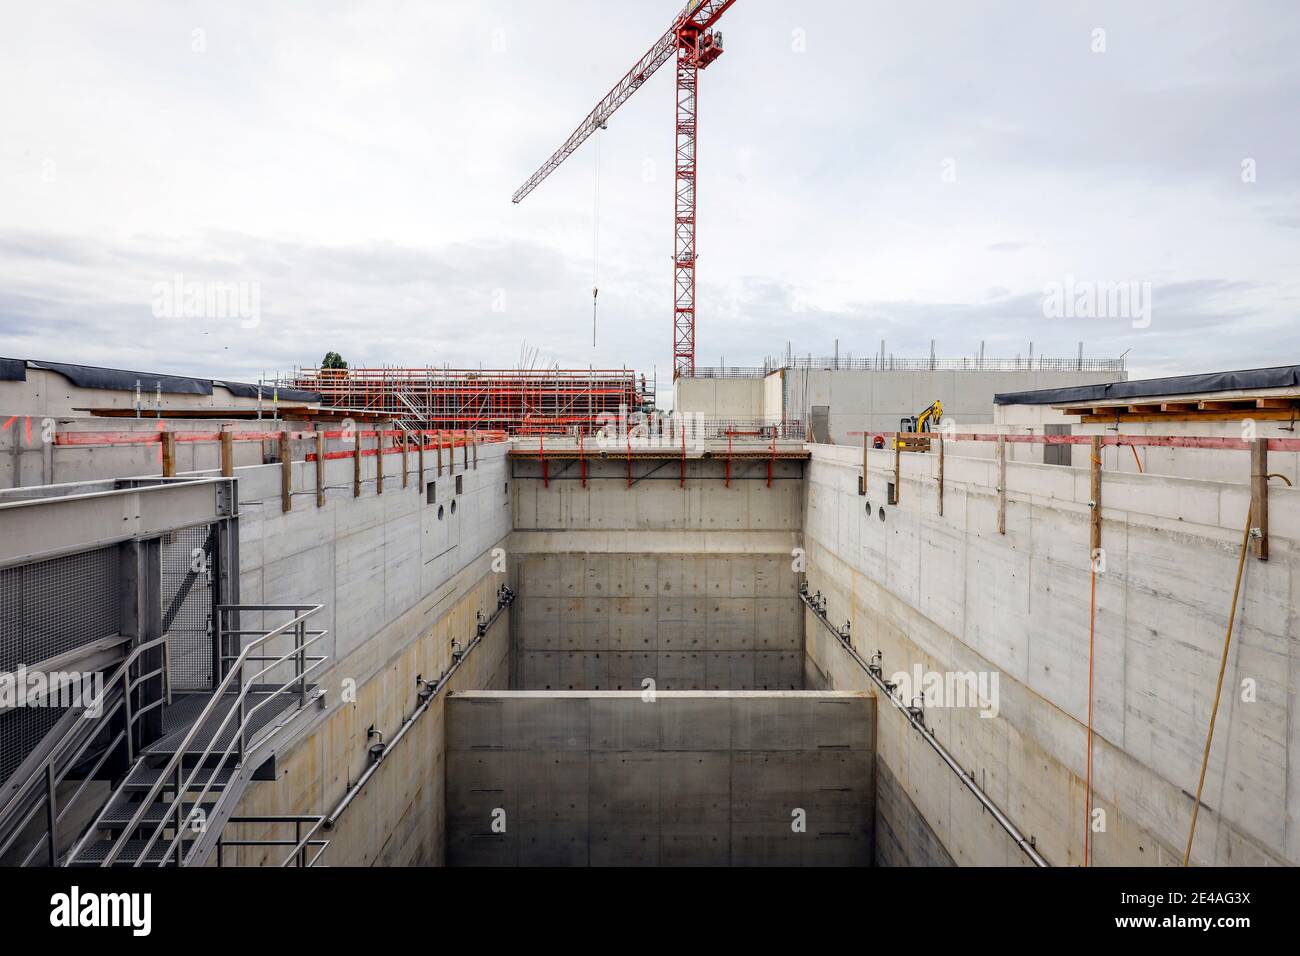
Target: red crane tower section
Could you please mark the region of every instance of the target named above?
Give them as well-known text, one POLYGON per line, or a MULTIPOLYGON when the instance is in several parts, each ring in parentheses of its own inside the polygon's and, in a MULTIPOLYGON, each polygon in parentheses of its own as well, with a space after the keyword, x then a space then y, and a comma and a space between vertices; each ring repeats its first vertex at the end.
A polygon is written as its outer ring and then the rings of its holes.
POLYGON ((736 0, 692 0, 673 22, 668 30, 578 125, 561 147, 517 190, 511 200, 517 204, 579 148, 667 60, 676 56, 676 146, 675 150, 673 355, 674 377, 693 373, 695 361, 696 292, 696 245, 698 94, 698 72, 713 63, 723 52, 722 37, 710 28, 736 0))

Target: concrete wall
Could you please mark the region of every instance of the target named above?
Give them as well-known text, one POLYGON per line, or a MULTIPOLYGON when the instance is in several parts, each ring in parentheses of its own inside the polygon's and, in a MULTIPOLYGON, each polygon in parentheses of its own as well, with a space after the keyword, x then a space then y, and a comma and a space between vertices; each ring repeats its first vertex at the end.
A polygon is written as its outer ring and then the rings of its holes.
MULTIPOLYGON (((1074 435, 1189 436, 1242 439, 1265 438, 1295 438, 1289 422, 1240 417, 1225 421, 1188 421, 1122 422, 1117 431, 1113 424, 1083 423, 1080 416, 1067 416, 1050 406, 1020 405, 998 405, 996 409, 995 428, 975 429, 979 431, 1042 434, 1045 424, 1067 424, 1074 435)), ((1206 449, 1151 447, 1136 448, 1136 458, 1131 447, 1109 447, 1103 450, 1103 467, 1109 472, 1147 473, 1239 483, 1250 481, 1249 453, 1206 449)), ((1269 457, 1269 472, 1284 475, 1294 484, 1300 485, 1300 454, 1272 452, 1269 457)), ((1021 446, 1012 451, 1017 460, 1042 461, 1043 446, 1021 446)), ((955 453, 975 457, 993 457, 993 446, 967 443, 955 453)), ((1071 453, 1074 467, 1088 467, 1089 447, 1073 446, 1071 453)))
MULTIPOLYGON (((7 419, 10 415, 42 417, 84 417, 86 408, 112 408, 135 409, 135 389, 107 389, 78 387, 58 372, 28 367, 25 381, 0 381, 0 415, 7 419)), ((160 405, 166 413, 191 408, 257 408, 258 399, 235 396, 223 386, 214 384, 209 395, 199 395, 163 392, 160 405)), ((144 409, 152 410, 157 406, 156 379, 141 373, 141 403, 144 409)), ((269 413, 273 406, 270 389, 261 403, 269 413)))
POLYGON ((524 458, 513 462, 515 531, 510 543, 517 667, 515 686, 527 689, 632 689, 650 677, 660 689, 796 689, 802 686, 802 631, 792 551, 800 542, 802 461, 777 461, 771 488, 766 484, 766 462, 735 461, 731 486, 727 488, 722 461, 690 461, 684 489, 676 461, 633 461, 633 486, 628 486, 624 462, 592 460, 584 488, 575 462, 552 462, 549 482, 541 480, 538 462, 524 458))
MULTIPOLYGON (((764 378, 678 378, 674 384, 674 399, 673 410, 679 414, 692 414, 715 418, 749 420, 764 416, 764 378)), ((771 414, 779 415, 781 409, 777 408, 771 414)))
MULTIPOLYGON (((109 445, 57 444, 57 436, 74 434, 80 436, 96 433, 159 433, 159 421, 150 419, 74 418, 18 418, 14 424, 0 432, 0 487, 25 487, 112 478, 162 474, 161 443, 109 445)), ((178 473, 212 470, 219 468, 219 445, 215 442, 177 442, 176 463, 178 473)), ((262 465, 265 452, 273 452, 274 443, 246 442, 233 444, 236 466, 262 465)), ((224 423, 220 420, 169 418, 163 420, 168 430, 216 433, 224 423)), ((237 430, 259 431, 279 429, 284 422, 235 422, 237 430)), ((310 429, 311 425, 292 423, 294 429, 310 429)), ((10 416, 0 410, 0 424, 10 416)))
POLYGON ((518 555, 520 615, 516 636, 520 689, 637 689, 649 677, 663 690, 799 689, 803 687, 803 636, 796 578, 788 555, 612 553, 593 551, 518 555))
POLYGON ((864 694, 778 693, 660 693, 650 702, 637 692, 453 693, 446 705, 448 768, 446 775, 450 865, 868 865, 872 860, 874 700, 864 694))
POLYGON ((959 423, 992 423, 994 416, 993 396, 997 393, 1125 380, 1128 373, 1033 371, 945 371, 899 372, 859 370, 820 370, 790 369, 785 371, 785 418, 804 418, 812 405, 829 405, 831 438, 835 444, 861 444, 861 431, 898 431, 900 419, 917 414, 939 398, 944 404, 944 417, 959 423))
MULTIPOLYGON (((1054 866, 1083 862, 1090 589, 1088 473, 1063 466, 1008 464, 1006 534, 997 533, 996 467, 990 461, 947 457, 944 516, 938 514, 936 455, 905 454, 899 505, 885 504, 885 484, 892 479, 892 452, 872 452, 865 499, 857 493, 862 451, 817 446, 808 472, 805 529, 810 587, 827 595, 830 620, 850 619, 855 643, 865 655, 881 650, 886 676, 921 665, 925 671, 995 673, 1001 682, 997 717, 980 717, 977 708, 927 707, 926 723, 1054 866)), ((1107 565, 1097 578, 1093 705, 1093 806, 1106 812, 1106 829, 1093 837, 1092 861, 1099 865, 1181 864, 1223 643, 1248 495, 1246 487, 1191 479, 1114 474, 1104 480, 1102 540, 1107 565)), ((1274 487, 1270 497, 1271 561, 1248 560, 1192 862, 1223 864, 1295 864, 1300 860, 1300 748, 1294 689, 1300 681, 1300 647, 1295 610, 1299 579, 1300 491, 1274 487)), ((892 708, 880 708, 880 763, 908 798, 881 802, 899 859, 924 861, 946 856, 961 864, 1021 863, 1024 858, 892 708)), ((867 686, 865 675, 810 616, 807 623, 811 669, 819 685, 852 690, 867 686)))
MULTIPOLYGON (((277 781, 253 784, 237 814, 327 813, 369 764, 366 730, 373 724, 389 741, 417 704, 417 673, 431 680, 449 669, 452 638, 467 646, 475 632, 475 612, 491 613, 506 575, 493 572, 492 548, 505 545, 511 523, 505 444, 479 446, 478 468, 466 470, 460 457, 439 476, 428 453, 423 483, 411 455, 408 487, 401 487, 401 455, 386 455, 384 493, 377 494, 375 457, 363 458, 363 495, 353 498, 351 459, 327 462, 325 507, 315 506, 314 463, 294 463, 294 509, 281 511, 279 465, 238 469, 240 504, 240 582, 242 603, 312 602, 326 605, 312 623, 327 628, 332 667, 321 679, 329 709, 321 725, 284 755, 277 781), (420 485, 436 482, 434 504, 420 485), (461 478, 462 492, 455 495, 455 475, 461 478)), ((322 862, 334 865, 438 863, 442 861, 441 703, 435 703, 348 809, 322 862)), ((506 614, 467 659, 453 687, 504 687, 508 682, 509 623, 506 614)))

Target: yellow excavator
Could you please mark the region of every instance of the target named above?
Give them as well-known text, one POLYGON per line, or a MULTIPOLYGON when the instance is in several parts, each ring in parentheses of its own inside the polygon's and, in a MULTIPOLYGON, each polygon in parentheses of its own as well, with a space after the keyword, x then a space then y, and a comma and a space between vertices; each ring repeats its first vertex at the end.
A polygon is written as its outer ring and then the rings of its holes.
POLYGON ((895 447, 903 450, 922 451, 929 451, 930 441, 929 437, 905 438, 904 435, 930 433, 941 420, 943 413, 942 401, 936 399, 933 403, 917 415, 907 417, 900 419, 899 436, 895 440, 895 447))

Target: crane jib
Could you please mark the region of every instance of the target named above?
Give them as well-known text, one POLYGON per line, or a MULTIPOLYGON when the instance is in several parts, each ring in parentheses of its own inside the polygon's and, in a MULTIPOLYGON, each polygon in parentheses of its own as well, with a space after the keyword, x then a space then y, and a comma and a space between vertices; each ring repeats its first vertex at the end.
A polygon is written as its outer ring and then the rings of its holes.
POLYGON ((690 0, 671 26, 594 108, 553 155, 516 190, 511 201, 518 204, 583 144, 598 129, 603 128, 613 113, 671 57, 676 56, 677 68, 675 176, 674 255, 674 378, 693 373, 695 352, 696 230, 696 150, 698 71, 707 67, 723 53, 721 35, 708 29, 736 0, 690 0))

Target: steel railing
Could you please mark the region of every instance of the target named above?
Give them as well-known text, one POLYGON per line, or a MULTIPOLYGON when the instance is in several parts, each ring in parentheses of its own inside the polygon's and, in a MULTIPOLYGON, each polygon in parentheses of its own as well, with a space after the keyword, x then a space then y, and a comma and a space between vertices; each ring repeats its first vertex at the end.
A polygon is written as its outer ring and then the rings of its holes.
MULTIPOLYGON (((224 676, 208 702, 140 802, 131 819, 112 841, 101 865, 109 867, 119 860, 131 835, 142 825, 143 818, 170 778, 175 795, 131 863, 140 867, 170 825, 176 833, 156 861, 160 866, 172 862, 184 866, 196 847, 185 848, 186 829, 229 761, 242 761, 250 746, 249 732, 252 719, 265 707, 293 693, 300 708, 307 703, 307 677, 329 658, 305 654, 308 647, 325 637, 327 630, 308 632, 305 620, 322 609, 323 605, 217 605, 218 644, 224 676), (227 613, 293 612, 293 618, 267 631, 249 631, 224 627, 227 613), (190 751, 197 736, 224 707, 227 711, 201 751, 190 751), (291 675, 274 685, 256 685, 256 680, 289 663, 291 675), (242 638, 250 634, 258 635, 232 658, 224 652, 227 637, 242 638), (293 646, 285 653, 275 657, 267 646, 273 640, 292 635, 293 646), (230 729, 230 741, 211 767, 206 766, 219 740, 230 729), (246 698, 255 688, 265 697, 249 709, 246 698), (250 663, 268 662, 251 677, 245 671, 250 663), (199 790, 198 796, 187 800, 187 794, 199 790), (186 776, 185 761, 194 763, 186 776), (184 809, 187 802, 193 803, 189 812, 184 809), (267 654, 253 653, 266 648, 267 654)), ((74 860, 96 827, 92 825, 67 859, 74 860)), ((224 790, 214 799, 214 813, 230 790, 224 790)), ((255 742, 262 742, 278 729, 273 727, 255 742)))
POLYGON ((136 726, 143 716, 171 701, 168 649, 165 636, 134 647, 104 682, 96 695, 53 747, 49 754, 0 810, 0 857, 7 853, 27 830, 38 812, 44 807, 46 832, 43 840, 38 839, 19 865, 32 865, 43 845, 49 866, 57 866, 60 859, 58 828, 78 803, 111 755, 124 745, 128 763, 136 757, 136 726), (57 793, 58 788, 87 755, 92 745, 119 712, 125 713, 123 725, 104 746, 72 795, 60 803, 57 793), (133 694, 142 682, 161 678, 162 692, 157 699, 134 707, 133 694), (132 668, 138 665, 145 654, 155 650, 160 652, 161 665, 146 672, 132 675, 132 668), (87 731, 80 720, 93 720, 97 726, 87 731), (105 701, 111 693, 112 702, 105 701))
POLYGON ((284 815, 280 816, 231 816, 226 823, 237 825, 257 824, 271 826, 294 826, 294 839, 227 839, 223 836, 218 838, 216 849, 216 866, 224 867, 224 849, 235 847, 289 847, 289 853, 277 865, 282 868, 293 867, 306 868, 314 866, 329 845, 330 840, 314 838, 326 821, 325 815, 284 815), (302 828, 306 825, 310 825, 305 834, 302 828))
POLYGON ((1113 372, 1126 370, 1126 359, 1025 357, 999 358, 964 357, 960 358, 909 358, 878 355, 854 358, 846 356, 799 357, 771 362, 763 366, 696 366, 685 378, 760 378, 783 369, 804 370, 930 371, 1052 371, 1113 372))

